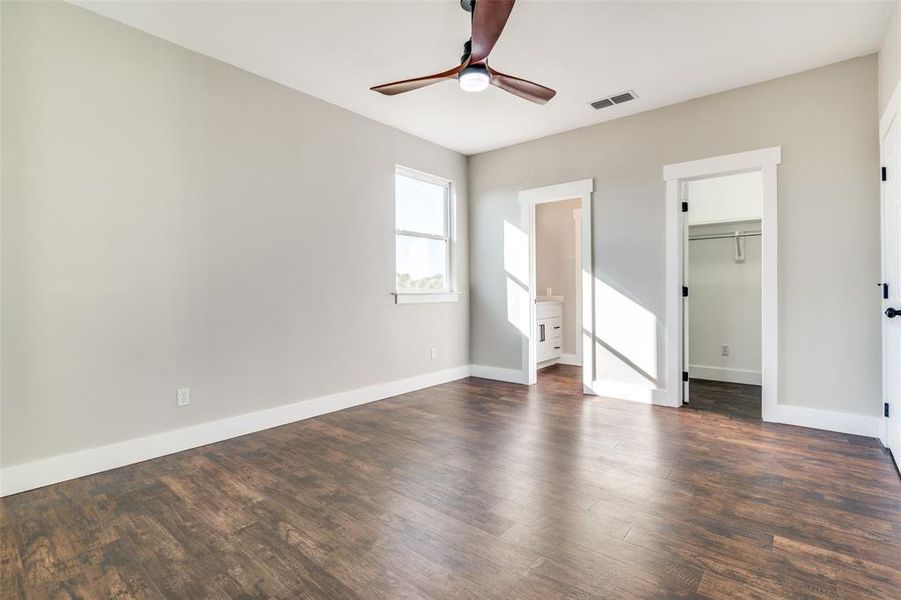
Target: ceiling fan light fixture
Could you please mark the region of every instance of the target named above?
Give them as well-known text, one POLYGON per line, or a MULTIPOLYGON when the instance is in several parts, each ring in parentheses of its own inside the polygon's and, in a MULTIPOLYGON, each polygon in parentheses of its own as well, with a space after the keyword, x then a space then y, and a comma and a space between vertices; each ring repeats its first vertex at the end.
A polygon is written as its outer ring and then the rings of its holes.
POLYGON ((482 65, 470 65, 461 71, 458 78, 461 89, 468 92, 477 92, 485 90, 489 86, 490 80, 490 76, 486 68, 482 65))
POLYGON ((457 79, 461 89, 467 92, 479 92, 485 90, 489 85, 539 105, 545 104, 555 96, 556 92, 552 89, 530 81, 509 75, 488 67, 487 60, 506 24, 516 0, 459 0, 464 10, 471 13, 471 37, 464 44, 464 50, 459 62, 453 68, 426 76, 402 80, 372 87, 371 90, 387 96, 392 96, 408 92, 453 79, 457 79))

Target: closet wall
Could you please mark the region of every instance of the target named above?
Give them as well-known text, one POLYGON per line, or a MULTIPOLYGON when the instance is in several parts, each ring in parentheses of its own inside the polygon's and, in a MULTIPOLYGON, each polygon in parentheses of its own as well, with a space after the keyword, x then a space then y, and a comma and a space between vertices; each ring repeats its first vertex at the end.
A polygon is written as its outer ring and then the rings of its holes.
MULTIPOLYGON (((736 262, 736 239, 707 239, 690 241, 690 267, 689 276, 690 298, 690 377, 760 385, 761 377, 761 237, 742 237, 744 262, 736 262), (729 346, 724 353, 723 345, 729 346)), ((690 236, 760 230, 760 221, 694 226, 690 227, 690 236)))
MULTIPOLYGON (((690 376, 699 378, 740 383, 761 384, 761 236, 740 237, 738 242, 733 236, 725 239, 695 239, 689 242, 689 276, 690 300, 689 337, 690 376)), ((762 181, 760 173, 756 172, 701 180, 688 183, 690 238, 761 231, 762 197, 762 181)))

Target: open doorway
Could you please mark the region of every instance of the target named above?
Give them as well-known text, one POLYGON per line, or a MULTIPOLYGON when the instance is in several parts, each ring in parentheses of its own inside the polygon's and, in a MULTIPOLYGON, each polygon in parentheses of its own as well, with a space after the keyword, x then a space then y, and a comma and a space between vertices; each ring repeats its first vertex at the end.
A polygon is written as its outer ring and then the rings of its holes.
POLYGON ((581 198, 537 204, 535 208, 534 232, 535 236, 535 274, 537 289, 535 301, 535 325, 537 334, 535 360, 539 380, 548 376, 568 375, 571 379, 576 370, 581 367, 581 289, 581 198))
MULTIPOLYGON (((587 179, 519 191, 524 244, 504 243, 510 247, 510 256, 525 254, 514 250, 520 247, 528 252, 527 271, 523 274, 528 280, 525 289, 528 298, 524 306, 512 301, 522 295, 516 294, 508 298, 508 312, 512 309, 523 318, 520 328, 525 334, 522 339, 522 382, 531 385, 538 383, 538 366, 573 362, 578 364, 564 366, 579 371, 583 392, 592 393, 595 375, 594 345, 595 333, 594 300, 594 283, 591 241, 593 180, 587 179), (556 284, 544 282, 544 289, 539 288, 536 225, 538 208, 550 204, 566 204, 572 201, 578 208, 578 213, 562 214, 561 236, 570 236, 575 244, 573 274, 574 286, 566 295, 572 295, 571 346, 573 353, 564 353, 565 335, 562 302, 560 308, 559 330, 555 330, 550 322, 539 323, 539 313, 543 319, 551 317, 547 312, 555 309, 547 307, 553 302, 538 302, 547 299, 547 287, 551 288, 551 296, 561 296, 565 294, 554 292, 556 284), (551 343, 549 349, 560 354, 556 357, 543 354, 539 360, 539 344, 550 342, 553 331, 560 331, 559 344, 551 343)), ((573 379, 571 372, 568 379, 573 379)))
POLYGON ((824 420, 821 411, 779 403, 779 339, 777 191, 777 168, 781 161, 781 147, 773 147, 663 166, 663 178, 666 183, 666 355, 676 359, 666 361, 665 405, 679 406, 692 402, 691 365, 691 297, 689 286, 691 273, 690 254, 690 229, 691 198, 685 196, 692 191, 685 183, 731 175, 760 173, 761 199, 760 221, 761 273, 760 297, 761 359, 760 377, 761 415, 762 421, 801 424, 824 420))
POLYGON ((687 238, 684 248, 684 349, 689 379, 685 384, 684 401, 693 409, 716 412, 734 419, 761 420, 762 350, 762 209, 763 201, 762 172, 753 172, 724 175, 683 182, 682 198, 688 202, 685 223, 687 238))

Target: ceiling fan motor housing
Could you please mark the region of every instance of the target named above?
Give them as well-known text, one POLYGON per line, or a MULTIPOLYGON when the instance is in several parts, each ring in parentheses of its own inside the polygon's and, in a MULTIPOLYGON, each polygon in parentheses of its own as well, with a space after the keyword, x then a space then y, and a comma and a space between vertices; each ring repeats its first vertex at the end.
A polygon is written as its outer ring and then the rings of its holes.
POLYGON ((460 60, 461 64, 465 62, 471 55, 472 42, 471 38, 464 43, 464 50, 461 56, 460 60))

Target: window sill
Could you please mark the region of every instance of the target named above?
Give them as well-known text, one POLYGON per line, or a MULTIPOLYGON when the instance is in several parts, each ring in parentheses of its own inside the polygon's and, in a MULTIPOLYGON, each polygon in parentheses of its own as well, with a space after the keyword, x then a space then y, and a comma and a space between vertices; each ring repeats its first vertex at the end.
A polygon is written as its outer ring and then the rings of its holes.
POLYGON ((458 302, 460 294, 452 292, 450 293, 400 293, 394 292, 395 304, 439 303, 445 303, 458 302))

